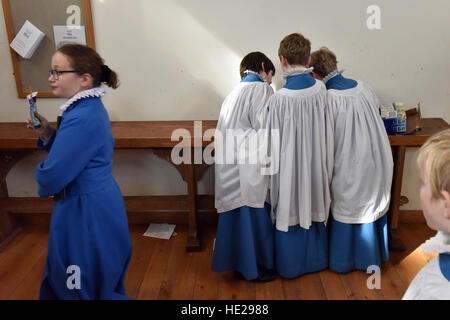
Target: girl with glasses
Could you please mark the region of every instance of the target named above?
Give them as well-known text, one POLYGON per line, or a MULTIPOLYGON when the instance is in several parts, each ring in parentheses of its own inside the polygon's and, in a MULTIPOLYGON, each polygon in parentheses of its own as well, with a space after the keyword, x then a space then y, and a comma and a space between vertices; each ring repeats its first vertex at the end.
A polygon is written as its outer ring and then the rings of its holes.
POLYGON ((44 117, 37 114, 43 126, 35 130, 40 136, 37 143, 39 148, 48 152, 47 159, 38 165, 35 177, 38 184, 39 197, 53 196, 55 200, 50 227, 46 265, 40 289, 40 299, 125 299, 124 277, 131 257, 132 249, 123 197, 111 171, 114 142, 108 114, 100 98, 107 92, 100 86, 104 83, 115 90, 119 84, 117 74, 104 64, 102 59, 95 50, 86 46, 75 44, 67 44, 60 48, 52 58, 52 68, 49 79, 50 85, 56 97, 68 99, 60 108, 63 113, 59 128, 52 128, 44 117))

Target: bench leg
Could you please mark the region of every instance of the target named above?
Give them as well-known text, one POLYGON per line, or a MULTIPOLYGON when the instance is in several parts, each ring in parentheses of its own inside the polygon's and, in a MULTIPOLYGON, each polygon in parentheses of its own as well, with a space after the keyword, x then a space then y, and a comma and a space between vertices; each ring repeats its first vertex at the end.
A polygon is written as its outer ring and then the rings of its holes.
POLYGON ((194 160, 194 148, 191 149, 191 164, 184 164, 175 165, 171 159, 171 153, 172 149, 169 148, 153 149, 154 154, 163 159, 171 163, 178 171, 182 177, 183 180, 187 183, 188 191, 188 234, 186 248, 186 252, 196 252, 201 251, 201 245, 198 233, 197 216, 197 187, 196 183, 197 183, 194 160))
POLYGON ((388 217, 389 239, 389 246, 390 250, 395 251, 403 251, 407 249, 404 244, 400 238, 398 231, 399 211, 401 197, 401 193, 403 173, 403 169, 404 165, 406 148, 404 146, 392 147, 394 162, 394 170, 392 187, 391 192, 391 199, 390 208, 388 213, 388 217))
POLYGON ((197 182, 195 178, 195 164, 186 165, 186 180, 188 187, 188 204, 189 208, 188 225, 188 233, 186 249, 187 252, 196 252, 201 251, 201 245, 198 232, 197 205, 196 199, 197 197, 197 182))
MULTIPOLYGON (((0 201, 8 198, 9 197, 7 188, 6 179, 8 173, 15 164, 25 156, 29 153, 25 151, 0 151, 0 201)), ((21 230, 21 225, 11 214, 4 210, 0 207, 0 252, 2 252, 9 243, 21 230)))

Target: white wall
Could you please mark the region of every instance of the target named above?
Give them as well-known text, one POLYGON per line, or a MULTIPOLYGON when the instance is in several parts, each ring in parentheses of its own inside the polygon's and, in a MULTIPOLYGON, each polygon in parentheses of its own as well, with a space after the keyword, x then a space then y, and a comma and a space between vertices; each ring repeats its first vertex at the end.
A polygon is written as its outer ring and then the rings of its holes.
MULTIPOLYGON (((450 2, 445 0, 424 1, 420 0, 351 0, 343 1, 321 0, 316 1, 220 0, 93 0, 92 6, 97 49, 108 65, 119 73, 122 85, 117 91, 110 90, 104 101, 112 120, 200 120, 217 119, 223 98, 239 80, 238 66, 241 58, 250 51, 263 51, 273 60, 277 68, 274 85, 279 88, 283 85, 277 54, 278 45, 283 36, 293 32, 301 32, 312 41, 313 50, 325 45, 336 52, 341 68, 345 68, 347 77, 365 80, 373 86, 384 103, 396 101, 411 106, 420 101, 424 117, 441 117, 450 122, 450 61, 447 56, 450 51, 450 29, 448 25, 450 2), (368 30, 366 23, 368 5, 377 4, 381 10, 381 30, 368 30)), ((114 173, 124 194, 177 194, 186 192, 186 187, 176 170, 146 151, 117 151, 114 157, 114 173)), ((26 112, 25 101, 17 98, 9 50, 5 38, 4 24, 0 26, 0 122, 23 122, 26 112)), ((45 156, 37 152, 16 166, 7 177, 10 196, 27 196, 36 194, 36 185, 33 179, 35 165, 45 156)), ((415 149, 407 152, 404 175, 403 193, 412 201, 402 209, 419 209, 418 192, 418 179, 414 163, 415 149)), ((52 120, 59 114, 58 107, 63 101, 55 99, 43 99, 39 101, 40 111, 52 120)), ((213 171, 209 170, 199 187, 201 193, 213 193, 213 171)))

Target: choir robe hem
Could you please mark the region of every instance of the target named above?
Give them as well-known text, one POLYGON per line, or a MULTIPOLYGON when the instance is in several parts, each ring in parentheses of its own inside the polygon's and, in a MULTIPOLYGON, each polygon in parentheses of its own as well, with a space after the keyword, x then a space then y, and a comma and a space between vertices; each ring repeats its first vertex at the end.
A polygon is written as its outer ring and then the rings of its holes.
MULTIPOLYGON (((326 227, 328 222, 328 217, 318 220, 313 220, 308 226, 304 226, 300 224, 297 218, 297 217, 290 218, 289 223, 287 224, 278 225, 276 223, 276 219, 274 215, 272 218, 273 223, 277 225, 276 226, 276 230, 282 232, 288 232, 290 227, 296 226, 300 225, 301 229, 302 228, 306 230, 309 230, 314 223, 323 223, 326 227)), ((318 213, 314 213, 312 214, 316 214, 318 213)))
POLYGON ((264 208, 253 208, 245 206, 220 214, 215 242, 211 269, 216 272, 234 271, 238 271, 248 280, 252 280, 258 278, 258 268, 274 269, 274 229, 269 216, 270 210, 270 205, 266 203, 264 208))
POLYGON ((389 207, 387 207, 387 208, 378 214, 374 215, 372 214, 368 214, 366 218, 357 217, 357 218, 352 217, 348 215, 343 215, 335 213, 332 208, 331 210, 333 213, 333 219, 339 222, 347 224, 359 224, 372 223, 380 219, 387 214, 389 207))
POLYGON ((309 229, 305 229, 298 225, 289 227, 289 231, 285 232, 277 230, 275 232, 275 253, 276 269, 279 275, 284 278, 295 278, 305 274, 318 272, 328 268, 328 241, 327 228, 323 222, 314 222, 309 229))
POLYGON ((329 231, 329 266, 330 270, 340 273, 347 273, 356 270, 367 271, 368 266, 377 266, 381 268, 382 264, 389 260, 387 225, 387 215, 385 215, 373 223, 353 224, 347 224, 336 221, 332 215, 330 220, 329 231))
POLYGON ((237 200, 232 202, 227 204, 228 205, 222 205, 216 204, 216 209, 219 214, 226 213, 226 212, 234 210, 244 206, 254 208, 264 208, 266 203, 262 202, 254 202, 244 201, 243 199, 239 199, 237 200))
POLYGON ((303 269, 301 272, 285 273, 281 273, 277 268, 277 271, 281 278, 288 279, 294 279, 299 277, 303 275, 316 273, 324 270, 328 269, 328 261, 324 261, 321 263, 316 264, 314 265, 310 265, 307 269, 303 269))

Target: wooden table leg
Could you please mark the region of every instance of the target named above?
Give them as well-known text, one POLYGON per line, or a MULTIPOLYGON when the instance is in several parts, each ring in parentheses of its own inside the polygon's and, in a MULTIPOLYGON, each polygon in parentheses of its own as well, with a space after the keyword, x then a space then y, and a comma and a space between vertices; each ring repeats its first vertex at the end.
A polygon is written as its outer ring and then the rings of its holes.
MULTIPOLYGON (((29 153, 25 151, 0 151, 0 199, 6 199, 9 197, 7 189, 6 178, 8 173, 15 164, 26 155, 29 153)), ((0 209, 0 251, 1 253, 9 243, 21 230, 21 226, 19 222, 15 220, 13 216, 9 213, 1 208, 0 209)))
POLYGON ((185 163, 178 165, 173 164, 171 157, 171 153, 172 149, 167 148, 165 149, 153 149, 153 152, 158 156, 166 160, 174 165, 181 175, 183 179, 187 184, 188 188, 188 234, 186 248, 186 252, 196 252, 201 251, 201 244, 198 231, 197 218, 197 191, 195 165, 193 160, 194 150, 191 150, 191 163, 185 164, 185 163))
POLYGON ((198 232, 197 215, 197 182, 195 178, 195 164, 186 165, 186 180, 188 187, 188 203, 189 207, 188 228, 188 236, 187 240, 186 251, 191 252, 196 252, 201 251, 201 245, 198 232))
POLYGON ((406 148, 403 146, 392 147, 394 162, 394 171, 392 187, 391 192, 391 200, 388 218, 389 224, 389 246, 390 250, 395 251, 404 251, 406 248, 404 244, 401 240, 398 233, 399 209, 400 205, 401 195, 402 182, 406 148))

